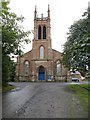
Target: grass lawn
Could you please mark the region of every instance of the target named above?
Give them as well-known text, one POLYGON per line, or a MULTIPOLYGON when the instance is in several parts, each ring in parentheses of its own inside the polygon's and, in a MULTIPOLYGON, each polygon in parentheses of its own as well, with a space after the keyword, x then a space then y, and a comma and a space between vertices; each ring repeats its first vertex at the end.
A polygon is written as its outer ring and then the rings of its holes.
POLYGON ((3 93, 11 90, 15 88, 16 87, 8 84, 4 86, 2 86, 2 91, 3 93))
POLYGON ((80 99, 80 101, 81 101, 85 108, 89 108, 90 111, 90 102, 89 101, 90 100, 90 84, 80 84, 80 86, 78 85, 77 84, 75 85, 75 84, 71 84, 71 85, 69 85, 69 88, 70 90, 73 90, 76 96, 80 99), (87 89, 84 89, 84 88, 87 88, 87 89), (82 87, 84 87, 83 89, 82 87), (89 91, 87 89, 89 89, 89 91), (80 87, 81 86, 81 87, 80 87))

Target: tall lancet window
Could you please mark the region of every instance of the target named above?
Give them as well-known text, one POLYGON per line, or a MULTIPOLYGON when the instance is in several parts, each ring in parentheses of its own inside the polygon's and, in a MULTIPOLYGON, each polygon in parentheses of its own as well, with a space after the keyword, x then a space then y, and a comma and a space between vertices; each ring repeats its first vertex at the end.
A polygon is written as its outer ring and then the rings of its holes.
POLYGON ((29 75, 29 68, 30 66, 29 61, 25 60, 27 61, 24 61, 24 75, 27 76, 29 75))
POLYGON ((56 71, 57 75, 61 75, 61 65, 59 59, 56 63, 56 71))
POLYGON ((42 45, 40 48, 40 59, 43 59, 44 57, 44 47, 42 45))
POLYGON ((46 39, 46 28, 47 27, 43 26, 43 39, 46 39))
POLYGON ((41 26, 39 24, 38 29, 38 39, 41 39, 41 26))

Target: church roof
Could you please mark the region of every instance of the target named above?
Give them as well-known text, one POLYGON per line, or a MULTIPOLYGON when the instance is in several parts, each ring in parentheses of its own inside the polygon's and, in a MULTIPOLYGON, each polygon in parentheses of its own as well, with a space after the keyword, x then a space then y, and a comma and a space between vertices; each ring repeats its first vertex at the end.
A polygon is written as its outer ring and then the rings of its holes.
POLYGON ((52 49, 52 50, 61 54, 62 54, 62 53, 54 49, 52 49))

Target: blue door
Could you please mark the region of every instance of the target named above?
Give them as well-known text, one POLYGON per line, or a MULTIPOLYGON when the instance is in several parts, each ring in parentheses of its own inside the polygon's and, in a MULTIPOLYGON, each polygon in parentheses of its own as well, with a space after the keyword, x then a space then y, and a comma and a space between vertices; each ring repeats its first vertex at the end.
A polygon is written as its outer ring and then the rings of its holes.
POLYGON ((44 67, 41 66, 39 69, 38 74, 38 80, 42 80, 40 81, 45 80, 45 72, 44 67))

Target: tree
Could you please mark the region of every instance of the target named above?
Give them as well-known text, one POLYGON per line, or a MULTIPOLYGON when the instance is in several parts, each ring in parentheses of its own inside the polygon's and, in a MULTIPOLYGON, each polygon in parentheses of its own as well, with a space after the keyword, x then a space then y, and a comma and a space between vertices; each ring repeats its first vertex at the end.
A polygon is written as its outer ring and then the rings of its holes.
POLYGON ((11 61, 11 57, 12 53, 14 55, 20 55, 22 52, 21 48, 22 46, 22 42, 26 42, 27 43, 31 41, 28 38, 28 37, 30 33, 30 31, 26 31, 26 32, 24 31, 22 26, 20 24, 24 21, 24 17, 23 16, 17 17, 17 15, 15 13, 11 12, 10 8, 8 6, 10 2, 5 2, 7 1, 3 2, 2 3, 2 14, 0 16, 3 16, 1 17, 0 17, 2 25, 2 75, 3 83, 6 83, 11 80, 11 78, 13 70, 14 64, 12 60, 11 61))
POLYGON ((90 46, 89 48, 90 44, 90 9, 88 8, 86 12, 85 12, 83 16, 84 16, 84 18, 79 20, 75 22, 74 23, 69 29, 69 31, 66 43, 64 45, 63 59, 63 63, 67 66, 65 67, 68 67, 68 69, 74 69, 72 70, 76 69, 80 71, 84 76, 87 71, 88 70, 90 70, 90 46), (88 69, 87 68, 88 66, 88 69))

